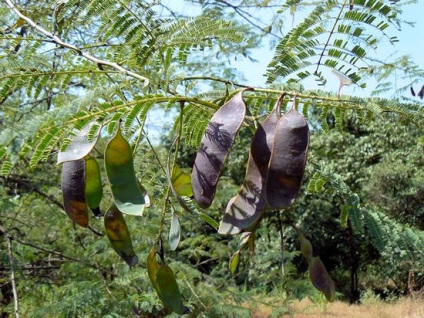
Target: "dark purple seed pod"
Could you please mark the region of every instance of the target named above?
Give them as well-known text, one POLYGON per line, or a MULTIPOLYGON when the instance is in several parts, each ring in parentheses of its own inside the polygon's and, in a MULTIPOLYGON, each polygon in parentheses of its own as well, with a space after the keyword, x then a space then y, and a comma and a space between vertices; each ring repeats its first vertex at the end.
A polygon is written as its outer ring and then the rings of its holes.
POLYGON ((274 141, 271 157, 268 168, 266 184, 266 198, 268 203, 271 208, 282 208, 290 206, 298 196, 306 164, 309 141, 309 132, 308 123, 301 113, 294 107, 280 119, 276 126, 274 141))
POLYGON ((274 138, 274 133, 276 125, 280 117, 280 111, 281 105, 284 95, 281 95, 277 102, 275 109, 259 126, 252 140, 245 178, 242 187, 237 196, 231 199, 227 205, 226 212, 218 230, 219 234, 236 234, 253 227, 260 221, 266 206, 266 202, 264 190, 264 186, 274 138))
POLYGON ((244 120, 246 112, 246 106, 242 96, 243 90, 234 96, 215 113, 208 124, 203 138, 201 142, 201 148, 197 154, 193 168, 192 177, 192 184, 194 197, 199 206, 203 208, 208 208, 212 203, 215 194, 218 181, 224 167, 225 161, 233 144, 235 138, 244 120))

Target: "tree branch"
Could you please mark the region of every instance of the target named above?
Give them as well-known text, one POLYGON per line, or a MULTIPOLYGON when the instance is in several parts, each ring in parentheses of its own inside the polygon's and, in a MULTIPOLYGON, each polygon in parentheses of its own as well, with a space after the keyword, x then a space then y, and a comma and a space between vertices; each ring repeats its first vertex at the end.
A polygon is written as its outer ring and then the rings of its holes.
POLYGON ((19 305, 18 298, 15 281, 15 277, 14 260, 12 250, 12 238, 4 229, 0 223, 0 232, 4 234, 6 238, 8 247, 8 253, 10 265, 10 280, 11 282, 14 301, 14 308, 15 318, 19 318, 19 305))
POLYGON ((57 36, 46 30, 37 24, 32 20, 20 12, 16 7, 12 0, 5 0, 6 4, 10 7, 11 10, 17 14, 20 18, 24 20, 35 29, 42 34, 47 37, 51 39, 57 44, 62 47, 67 48, 76 52, 81 56, 99 65, 105 65, 114 68, 127 75, 143 81, 144 83, 143 87, 149 86, 149 79, 126 69, 116 63, 100 59, 93 56, 85 52, 81 49, 71 44, 67 43, 63 41, 57 36))

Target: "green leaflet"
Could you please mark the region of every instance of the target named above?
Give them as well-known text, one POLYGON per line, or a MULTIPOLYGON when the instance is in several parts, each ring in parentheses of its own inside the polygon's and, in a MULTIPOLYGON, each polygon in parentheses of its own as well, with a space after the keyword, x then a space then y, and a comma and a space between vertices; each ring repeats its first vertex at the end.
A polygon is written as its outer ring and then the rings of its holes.
POLYGON ((65 151, 59 151, 57 163, 59 164, 66 161, 72 161, 81 159, 88 155, 96 143, 100 133, 101 128, 102 127, 95 122, 91 122, 86 126, 79 132, 68 146, 65 151), (92 129, 94 129, 94 134, 93 139, 89 142, 89 134, 92 129))
POLYGON ((88 212, 85 194, 85 163, 83 159, 64 162, 62 167, 61 184, 65 211, 72 221, 83 227, 87 227, 89 221, 88 216, 88 212))
POLYGON ((181 235, 181 228, 177 213, 173 213, 170 230, 169 233, 169 242, 170 248, 173 252, 177 248, 180 241, 181 235))
POLYGON ((130 234, 126 223, 122 213, 120 211, 115 205, 112 205, 106 213, 104 220, 104 224, 107 236, 113 248, 120 257, 125 260, 130 267, 133 267, 138 262, 138 258, 133 249, 130 234))
POLYGON ((99 208, 103 193, 103 188, 101 179, 100 168, 98 162, 92 157, 89 155, 85 157, 85 195, 88 207, 92 210, 96 217, 98 217, 102 214, 99 208))
POLYGON ((333 302, 335 297, 335 286, 324 265, 319 257, 313 257, 312 261, 309 265, 309 269, 310 277, 311 281, 315 287, 323 293, 328 301, 333 302))
POLYGON ((140 186, 135 174, 131 147, 127 141, 122 135, 120 125, 115 135, 108 143, 105 150, 105 164, 106 172, 117 208, 123 213, 142 216, 145 205, 145 194, 140 186))

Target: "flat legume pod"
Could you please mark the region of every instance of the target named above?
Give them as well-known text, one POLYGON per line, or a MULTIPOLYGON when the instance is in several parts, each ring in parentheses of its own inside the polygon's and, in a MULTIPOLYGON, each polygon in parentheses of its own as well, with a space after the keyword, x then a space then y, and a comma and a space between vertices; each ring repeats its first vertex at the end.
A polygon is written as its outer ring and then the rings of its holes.
POLYGON ((208 124, 203 138, 201 144, 201 148, 198 152, 194 164, 192 176, 192 183, 194 198, 201 208, 208 208, 212 203, 216 191, 216 187, 224 166, 225 161, 232 146, 237 133, 242 125, 246 112, 246 106, 242 97, 243 92, 239 92, 218 110, 213 116, 208 124))
POLYGON ((218 230, 219 234, 237 234, 244 230, 249 228, 259 221, 266 207, 266 202, 264 190, 264 186, 274 138, 274 133, 276 125, 280 117, 280 111, 283 94, 277 102, 275 109, 261 124, 258 128, 252 140, 245 178, 242 187, 237 196, 231 199, 227 205, 226 212, 218 230))
POLYGON ((304 117, 293 107, 289 112, 282 116, 276 126, 273 146, 267 174, 266 189, 266 198, 268 203, 271 208, 282 208, 290 206, 298 196, 305 168, 309 141, 309 131, 308 124, 304 117))
POLYGON ((85 162, 83 158, 78 160, 64 162, 62 167, 61 184, 62 193, 63 193, 64 208, 68 216, 77 224, 83 227, 87 227, 89 222, 88 215, 88 211, 85 194, 85 162))

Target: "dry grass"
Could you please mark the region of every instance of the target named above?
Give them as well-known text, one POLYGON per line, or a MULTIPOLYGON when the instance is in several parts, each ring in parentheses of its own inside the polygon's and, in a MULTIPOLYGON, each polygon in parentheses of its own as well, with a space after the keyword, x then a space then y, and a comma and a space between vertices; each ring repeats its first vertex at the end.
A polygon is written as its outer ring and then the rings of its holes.
MULTIPOLYGON (((376 301, 359 305, 349 305, 348 303, 337 301, 336 302, 327 304, 324 310, 307 299, 301 301, 293 302, 289 305, 289 311, 294 315, 284 315, 284 317, 305 318, 390 318, 424 318, 424 299, 404 298, 392 303, 387 303, 379 301, 376 301)), ((252 318, 265 318, 269 316, 271 312, 271 309, 264 307, 259 307, 252 316, 252 318)))

